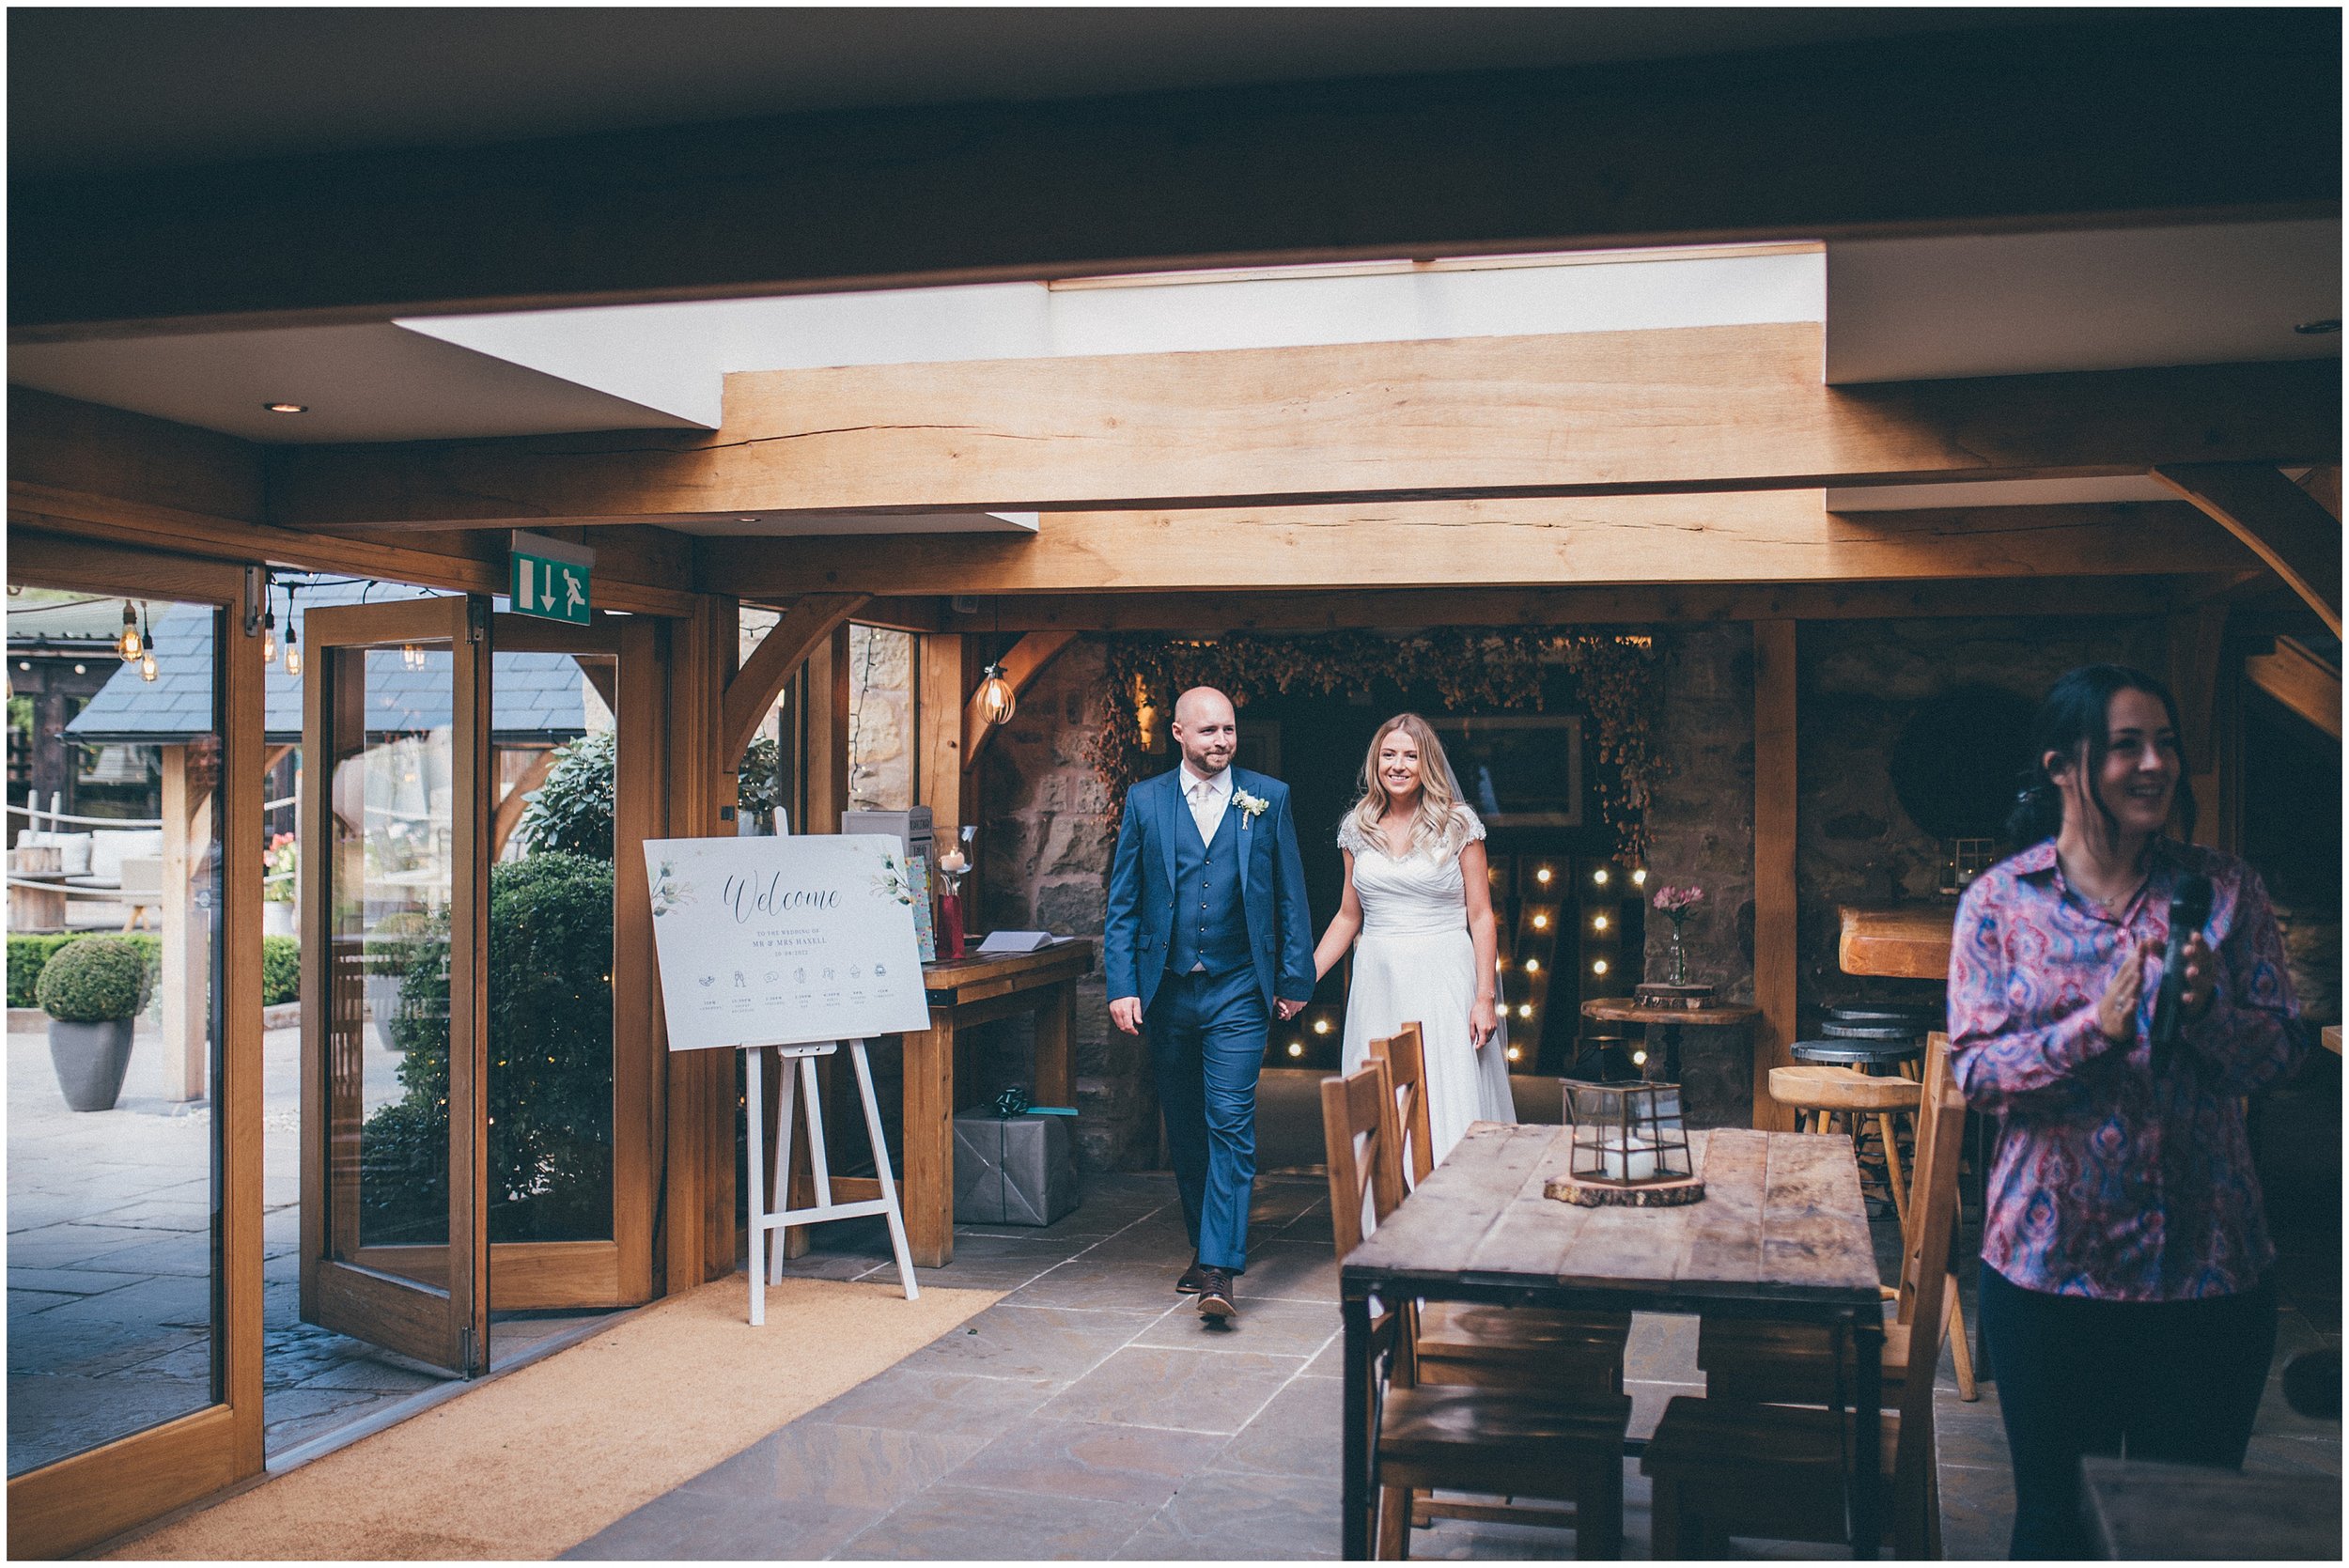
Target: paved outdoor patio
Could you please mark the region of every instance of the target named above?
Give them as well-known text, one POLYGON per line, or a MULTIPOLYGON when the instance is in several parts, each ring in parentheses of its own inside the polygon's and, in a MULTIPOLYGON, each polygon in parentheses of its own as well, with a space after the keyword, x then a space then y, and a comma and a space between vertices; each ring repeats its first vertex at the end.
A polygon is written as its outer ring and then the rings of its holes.
MULTIPOLYGON (((176 1106, 163 1097, 160 1036, 140 1032, 122 1095, 113 1110, 79 1114, 65 1109, 41 1032, 8 1034, 8 1473, 12 1475, 211 1404, 210 1324, 210 1108, 176 1106)), ((264 1035, 264 1421, 270 1459, 386 1412, 447 1381, 440 1373, 299 1320, 299 1030, 272 1029, 264 1035)), ((493 1366, 583 1321, 579 1314, 510 1314, 492 1325, 493 1366)), ((369 1105, 397 1094, 391 1053, 370 1047, 366 1065, 369 1105)))
MULTIPOLYGON (((1207 1331, 1170 1284, 1189 1255, 1171 1177, 1096 1177, 1078 1214, 1045 1231, 958 1227, 956 1263, 923 1279, 1008 1292, 960 1329, 612 1526, 568 1555, 580 1559, 1332 1558, 1338 1555, 1340 1389, 1336 1272, 1324 1183, 1315 1178, 1266 1178, 1257 1185, 1250 1269, 1239 1281, 1241 1317, 1228 1333, 1207 1331)), ((1976 1405, 1960 1403, 1946 1360, 1937 1393, 1947 1555, 2002 1558, 2012 1513, 2006 1453, 1992 1387, 1976 1405)), ((1703 1391, 1694 1364, 1694 1319, 1640 1315, 1626 1364, 1637 1432, 1651 1429, 1671 1396, 1703 1391)), ((2339 1426, 2293 1416, 2273 1387, 2250 1459, 2253 1467, 2339 1474, 2339 1426)), ((1446 1520, 1412 1539, 1417 1558, 1567 1556, 1572 1541, 1559 1532, 1446 1520)), ((792 1271, 835 1278, 891 1277, 879 1227, 839 1224, 792 1271)), ((2286 1309, 2278 1361, 2338 1335, 2338 1308, 2322 1330, 2295 1307, 2286 1309)), ((1648 1552, 1647 1483, 1626 1466, 1627 1555, 1648 1552)), ((1834 1551, 1756 1544, 1754 1555, 1828 1558, 1834 1551)), ((1888 1267, 1894 1231, 1876 1226, 1888 1267)))

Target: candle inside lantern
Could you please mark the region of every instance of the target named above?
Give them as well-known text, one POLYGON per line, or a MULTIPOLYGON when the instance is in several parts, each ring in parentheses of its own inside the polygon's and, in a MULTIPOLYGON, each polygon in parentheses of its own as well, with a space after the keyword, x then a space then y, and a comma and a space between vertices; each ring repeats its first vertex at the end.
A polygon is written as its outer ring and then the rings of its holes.
POLYGON ((967 871, 969 863, 966 856, 958 849, 948 849, 938 858, 937 864, 941 871, 952 876, 958 876, 967 871))

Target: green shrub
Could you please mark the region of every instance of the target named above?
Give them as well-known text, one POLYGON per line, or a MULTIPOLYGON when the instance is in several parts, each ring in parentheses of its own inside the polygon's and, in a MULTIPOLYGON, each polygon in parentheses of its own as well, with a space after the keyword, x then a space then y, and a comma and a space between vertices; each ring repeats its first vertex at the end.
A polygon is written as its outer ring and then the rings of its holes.
POLYGON ((286 936, 264 936, 262 942, 263 1005, 273 1006, 299 1000, 301 986, 301 958, 299 939, 286 936))
MULTIPOLYGON (((12 935, 8 938, 7 1001, 10 1008, 39 1006, 38 979, 50 959, 64 947, 87 938, 75 932, 39 935, 12 935)), ((144 932, 108 938, 136 946, 144 955, 144 979, 140 1003, 142 1011, 148 1007, 160 979, 161 943, 159 936, 144 932)))
MULTIPOLYGON (((492 1241, 596 1239, 611 1235, 613 870, 609 863, 569 854, 538 853, 491 868, 489 970, 490 1230, 492 1241)), ((368 1116, 362 1140, 362 1234, 366 1245, 427 1241, 444 1234, 448 1062, 447 955, 444 934, 418 934, 412 943, 393 1038, 403 1053, 397 1075, 407 1094, 368 1116)))
POLYGON ((54 954, 43 967, 36 988, 39 1002, 53 1017, 62 1021, 85 1023, 132 1018, 141 1009, 148 991, 145 956, 136 943, 117 938, 90 937, 74 939, 54 954))
POLYGON ((531 795, 516 830, 534 853, 552 851, 609 862, 614 855, 615 732, 607 730, 584 736, 560 748, 543 784, 531 795))

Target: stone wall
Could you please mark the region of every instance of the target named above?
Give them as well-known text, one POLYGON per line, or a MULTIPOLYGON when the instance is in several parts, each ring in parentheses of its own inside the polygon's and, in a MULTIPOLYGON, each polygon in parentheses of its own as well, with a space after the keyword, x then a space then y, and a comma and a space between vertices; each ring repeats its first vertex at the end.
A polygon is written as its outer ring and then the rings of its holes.
MULTIPOLYGON (((1098 938, 1105 919, 1107 877, 1114 846, 1107 790, 1085 759, 1085 748, 1102 722, 1104 653, 1099 643, 1081 638, 1040 672, 1020 699, 1015 717, 994 738, 981 766, 978 857, 983 893, 979 922, 987 928, 1027 928, 1098 938)), ((1074 1037, 1079 1153, 1088 1169, 1150 1169, 1159 1159, 1158 1109, 1143 1044, 1109 1026, 1104 981, 1097 970, 1078 986, 1074 1037)), ((1032 1057, 1032 1024, 1016 1018, 992 1031, 977 1059, 986 1090, 1009 1081, 1024 1081, 1032 1057)))
POLYGON ((904 810, 913 805, 913 638, 910 634, 851 623, 849 645, 849 750, 848 807, 859 810, 904 810))
MULTIPOLYGON (((1657 633, 1664 677, 1656 749, 1671 767, 1649 809, 1648 893, 1664 885, 1698 885, 1706 894, 1685 922, 1688 965, 1692 979, 1719 985, 1730 1000, 1750 1001, 1753 920, 1752 781, 1753 769, 1752 639, 1745 625, 1665 628, 1657 633)), ((1683 1032, 1680 1074, 1693 1123, 1748 1125, 1750 1096, 1750 1044, 1744 1031, 1690 1028, 1683 1032)), ((1645 915, 1645 979, 1668 978, 1671 923, 1651 908, 1645 915)))
POLYGON ((1938 984, 1846 977, 1838 966, 1839 904, 1933 898, 1941 876, 1941 846, 1913 822, 1894 794, 1889 762, 1897 738, 1927 700, 1963 687, 1984 686, 2013 691, 2033 708, 2063 671, 2089 662, 2122 662, 2158 673, 2164 668, 2164 629, 2157 619, 2078 618, 1815 621, 1801 628, 1797 652, 1799 1007, 1807 1027, 1824 1005, 1862 999, 1929 1000, 1941 994, 1938 984))

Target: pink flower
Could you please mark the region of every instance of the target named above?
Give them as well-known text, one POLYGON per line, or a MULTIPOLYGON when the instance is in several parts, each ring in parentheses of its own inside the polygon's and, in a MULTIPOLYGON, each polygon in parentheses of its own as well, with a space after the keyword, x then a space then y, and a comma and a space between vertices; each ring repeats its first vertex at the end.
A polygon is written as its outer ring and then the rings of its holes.
POLYGON ((1653 899, 1654 908, 1670 915, 1680 916, 1692 907, 1703 901, 1705 895, 1702 887, 1692 885, 1685 888, 1667 885, 1658 889, 1653 899))

